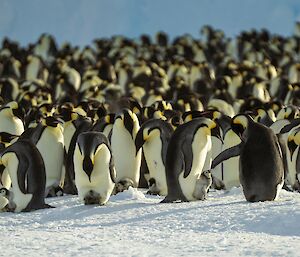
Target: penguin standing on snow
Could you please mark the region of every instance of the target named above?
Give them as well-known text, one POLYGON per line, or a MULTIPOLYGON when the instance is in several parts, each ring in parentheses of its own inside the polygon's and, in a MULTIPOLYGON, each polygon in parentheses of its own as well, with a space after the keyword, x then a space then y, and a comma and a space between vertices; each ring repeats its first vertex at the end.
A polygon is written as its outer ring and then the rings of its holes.
POLYGON ((32 142, 28 140, 19 140, 14 143, 3 151, 1 155, 1 161, 8 171, 12 182, 12 187, 11 191, 7 190, 1 190, 1 194, 9 200, 8 209, 9 211, 18 212, 24 211, 23 212, 52 207, 44 203, 44 199, 46 179, 45 169, 43 159, 38 150, 32 142))
POLYGON ((134 187, 138 187, 139 180, 140 176, 141 154, 141 149, 136 153, 135 141, 139 128, 140 128, 138 119, 135 113, 128 109, 123 109, 120 113, 116 115, 111 135, 111 147, 115 162, 116 174, 116 193, 125 190, 130 186, 134 187))
POLYGON ((59 120, 53 116, 49 116, 41 120, 43 121, 36 126, 38 127, 27 129, 25 133, 20 138, 28 138, 34 143, 41 154, 45 165, 46 181, 45 196, 60 196, 63 194, 62 185, 62 170, 64 158, 64 145, 63 130, 59 120), (48 154, 50 150, 51 154, 48 154))
POLYGON ((168 191, 166 179, 165 167, 167 150, 168 143, 170 139, 173 132, 172 125, 167 122, 160 119, 151 119, 144 123, 141 127, 136 137, 135 142, 137 154, 142 146, 145 158, 149 171, 149 189, 148 193, 153 194, 157 194, 166 196, 168 191))
MULTIPOLYGON (((178 127, 173 134, 169 142, 167 151, 166 162, 166 174, 168 189, 168 193, 166 197, 162 202, 166 203, 173 202, 178 200, 183 201, 190 201, 203 199, 201 195, 200 199, 195 198, 200 195, 197 191, 200 187, 196 187, 197 182, 201 177, 207 154, 211 149, 211 134, 219 134, 219 129, 216 123, 210 119, 201 117, 202 118, 197 118, 178 127), (213 129, 213 133, 211 133, 213 129)), ((201 186, 200 190, 202 190, 201 186)))
POLYGON ((288 176, 287 180, 294 190, 300 191, 300 127, 298 127, 294 129, 289 133, 287 145, 289 150, 289 154, 290 158, 287 158, 288 168, 288 176))
POLYGON ((116 176, 113 158, 108 140, 104 134, 100 132, 91 131, 89 132, 84 132, 78 135, 74 156, 75 183, 78 190, 78 194, 81 201, 84 201, 85 204, 97 204, 104 205, 108 200, 114 188, 116 176))
POLYGON ((240 165, 239 174, 240 180, 246 200, 252 202, 271 200, 276 200, 284 182, 284 171, 282 155, 278 139, 273 131, 269 128, 261 124, 255 122, 249 115, 239 114, 232 119, 232 128, 235 133, 239 135, 242 141, 239 145, 229 148, 218 155, 214 160, 212 164, 212 168, 216 167, 219 163, 232 157, 240 155, 240 165))

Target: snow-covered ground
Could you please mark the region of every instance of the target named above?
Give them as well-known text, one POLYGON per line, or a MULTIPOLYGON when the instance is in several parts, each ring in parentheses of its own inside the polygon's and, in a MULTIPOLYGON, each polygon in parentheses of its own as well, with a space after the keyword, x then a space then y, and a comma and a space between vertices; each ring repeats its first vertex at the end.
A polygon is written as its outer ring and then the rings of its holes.
POLYGON ((134 256, 290 256, 300 256, 300 194, 282 191, 278 201, 270 202, 250 203, 246 202, 240 188, 234 188, 228 192, 222 191, 210 191, 208 200, 187 203, 159 204, 161 197, 145 195, 143 191, 130 188, 129 190, 112 197, 106 206, 85 206, 81 204, 76 196, 65 196, 46 200, 56 208, 18 214, 10 213, 0 213, 0 256, 134 256))

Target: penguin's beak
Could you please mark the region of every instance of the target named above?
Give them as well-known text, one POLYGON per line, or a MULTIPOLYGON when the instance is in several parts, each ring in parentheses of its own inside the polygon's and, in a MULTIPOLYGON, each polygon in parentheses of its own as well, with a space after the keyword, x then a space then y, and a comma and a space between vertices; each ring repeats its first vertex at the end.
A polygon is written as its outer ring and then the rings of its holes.
POLYGON ((214 136, 218 138, 222 143, 222 144, 224 143, 222 138, 221 135, 221 131, 220 126, 216 124, 216 125, 215 127, 211 129, 211 136, 214 136))
POLYGON ((143 146, 145 142, 143 134, 143 130, 140 129, 137 134, 135 140, 136 152, 136 156, 137 154, 142 146, 143 146))
POLYGON ((91 181, 91 174, 93 170, 94 164, 93 166, 92 158, 91 160, 90 156, 85 156, 83 160, 83 169, 88 176, 89 178, 90 183, 91 181))

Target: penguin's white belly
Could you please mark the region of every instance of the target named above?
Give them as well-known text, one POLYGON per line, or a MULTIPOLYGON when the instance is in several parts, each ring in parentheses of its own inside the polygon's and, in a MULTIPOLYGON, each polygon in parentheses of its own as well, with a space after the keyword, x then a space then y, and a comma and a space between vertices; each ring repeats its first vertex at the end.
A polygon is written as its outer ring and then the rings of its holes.
MULTIPOLYGON (((131 136, 128 131, 124 128, 117 127, 117 131, 113 131, 111 141, 111 145, 114 158, 117 178, 116 179, 117 182, 125 178, 131 179, 134 183, 137 188, 140 175, 141 153, 140 149, 136 156, 136 150, 134 142, 131 136)), ((114 126, 113 130, 116 128, 114 126)))
POLYGON ((114 125, 110 124, 108 125, 104 128, 104 129, 102 133, 108 138, 113 126, 114 125))
POLYGON ((150 178, 154 178, 156 182, 156 185, 159 190, 159 194, 162 195, 167 195, 168 190, 167 187, 165 168, 165 167, 162 160, 162 145, 161 141, 159 137, 154 138, 156 139, 151 140, 151 142, 146 142, 143 147, 145 157, 147 165, 149 170, 150 178))
POLYGON ((2 174, 1 181, 3 183, 0 183, 0 187, 5 187, 6 189, 10 189, 11 185, 11 181, 7 168, 5 168, 2 174))
POLYGON ((94 166, 93 170, 91 174, 91 182, 88 176, 81 167, 83 167, 81 154, 80 156, 78 145, 76 146, 74 157, 75 182, 78 191, 79 198, 82 202, 90 190, 92 190, 100 194, 102 203, 106 203, 108 200, 112 192, 114 187, 114 183, 111 178, 110 174, 109 165, 111 155, 109 149, 103 145, 101 150, 96 154, 94 161, 94 166))
POLYGON ((68 152, 71 140, 76 130, 76 129, 72 122, 69 122, 65 124, 63 135, 64 139, 64 145, 66 152, 67 154, 68 152))
MULTIPOLYGON (((229 189, 233 187, 237 187, 240 186, 239 173, 239 156, 237 156, 223 162, 223 178, 224 179, 220 178, 223 182, 225 185, 226 189, 229 189)), ((239 137, 231 130, 227 132, 227 133, 224 140, 224 150, 239 144, 241 141, 239 137)), ((218 165, 221 166, 222 164, 218 165)))
MULTIPOLYGON (((15 213, 16 212, 20 212, 27 207, 28 203, 30 202, 32 198, 32 194, 23 194, 20 189, 18 183, 18 177, 17 172, 19 164, 19 161, 15 153, 10 152, 8 153, 7 153, 2 156, 2 160, 4 159, 3 158, 8 161, 7 162, 7 167, 12 183, 13 201, 16 205, 15 213)), ((25 188, 27 188, 27 184, 25 181, 25 188)), ((3 161, 4 164, 6 161, 3 161)))
MULTIPOLYGON (((212 160, 214 160, 214 159, 218 154, 222 152, 222 143, 219 139, 215 137, 211 137, 212 143, 212 160)), ((222 166, 221 164, 212 169, 212 174, 220 180, 222 180, 222 166)), ((205 168, 204 169, 205 171, 205 168)))
POLYGON ((10 202, 7 200, 8 199, 2 196, 0 196, 0 211, 1 213, 2 209, 10 202))
POLYGON ((17 118, 13 118, 1 117, 0 115, 0 132, 6 132, 15 135, 20 135, 24 132, 24 128, 23 124, 21 120, 17 118))
POLYGON ((49 188, 51 186, 57 186, 60 184, 63 162, 64 155, 63 140, 63 135, 59 129, 45 128, 41 137, 37 145, 37 147, 41 154, 44 162, 46 175, 46 188, 49 188))
POLYGON ((299 150, 300 147, 298 146, 294 152, 291 159, 290 151, 288 149, 286 155, 288 167, 288 171, 287 178, 290 185, 293 186, 295 185, 297 178, 296 162, 299 150))
POLYGON ((205 135, 205 138, 202 133, 196 133, 196 134, 193 141, 192 146, 193 157, 191 170, 189 174, 186 178, 182 177, 184 176, 184 171, 181 172, 179 176, 179 182, 182 192, 186 198, 188 201, 198 200, 193 196, 196 185, 197 178, 198 179, 199 179, 203 170, 209 145, 210 137, 210 136, 205 135))

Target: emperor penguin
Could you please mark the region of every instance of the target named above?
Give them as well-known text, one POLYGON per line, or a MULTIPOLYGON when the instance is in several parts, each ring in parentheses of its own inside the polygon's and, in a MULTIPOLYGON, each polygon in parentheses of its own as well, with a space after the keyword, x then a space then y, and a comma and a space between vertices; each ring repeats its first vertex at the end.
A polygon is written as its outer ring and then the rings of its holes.
POLYGON ((14 212, 23 212, 52 207, 45 203, 45 193, 46 177, 43 159, 35 145, 30 140, 20 140, 20 139, 8 147, 1 153, 1 162, 8 170, 12 183, 11 191, 6 191, 5 197, 9 200, 8 206, 8 210, 14 212))
POLYGON ((240 155, 239 168, 239 176, 240 180, 246 200, 250 202, 267 201, 275 200, 278 196, 281 189, 284 183, 284 173, 283 158, 278 139, 274 132, 269 128, 262 124, 256 122, 248 115, 244 114, 240 114, 233 117, 231 125, 233 130, 241 139, 241 143, 238 145, 227 149, 218 155, 213 161, 212 168, 216 167, 219 163, 232 157, 240 155))
POLYGON ((183 124, 178 127, 173 134, 168 144, 165 169, 166 169, 166 174, 168 190, 168 194, 162 202, 167 203, 177 201, 188 201, 201 200, 196 198, 197 196, 201 195, 197 190, 202 188, 196 187, 197 182, 201 177, 207 154, 211 149, 211 131, 217 128, 216 132, 220 133, 216 123, 210 119, 202 117, 200 117, 183 124))
POLYGON ((141 148, 136 154, 135 140, 138 132, 140 128, 139 121, 135 113, 128 109, 123 109, 120 113, 116 114, 116 115, 111 135, 111 147, 115 162, 116 174, 116 187, 117 191, 122 191, 130 186, 134 187, 138 187, 139 180, 140 176, 141 154, 141 148))
POLYGON ((63 194, 62 185, 63 178, 62 171, 64 159, 64 147, 63 128, 60 120, 53 116, 49 116, 41 119, 41 123, 38 124, 37 127, 28 129, 22 134, 21 138, 27 138, 31 140, 36 146, 42 156, 45 167, 46 177, 45 197, 57 196, 61 196, 63 194))
POLYGON ((171 124, 166 121, 159 119, 152 119, 145 122, 141 127, 138 132, 135 140, 136 152, 138 153, 141 147, 142 147, 146 162, 148 167, 149 173, 149 178, 148 182, 149 186, 148 194, 156 194, 166 196, 168 191, 166 179, 165 165, 166 161, 167 146, 173 132, 173 128, 171 124))
POLYGON ((289 185, 291 185, 293 190, 296 190, 300 192, 300 150, 299 152, 300 146, 300 127, 298 126, 290 131, 288 134, 288 138, 287 142, 288 150, 289 154, 286 155, 290 158, 287 158, 288 169, 287 180, 287 181, 289 185))
POLYGON ((15 135, 21 135, 24 131, 24 127, 22 119, 23 119, 23 112, 21 106, 19 106, 17 102, 13 101, 8 103, 0 108, 0 132, 6 132, 15 135))
POLYGON ((116 174, 113 157, 108 139, 102 132, 90 131, 88 132, 83 132, 78 136, 74 153, 75 184, 78 190, 79 199, 86 204, 96 204, 105 205, 113 191, 115 184, 116 174))

